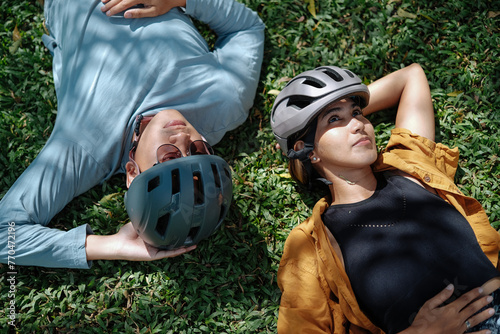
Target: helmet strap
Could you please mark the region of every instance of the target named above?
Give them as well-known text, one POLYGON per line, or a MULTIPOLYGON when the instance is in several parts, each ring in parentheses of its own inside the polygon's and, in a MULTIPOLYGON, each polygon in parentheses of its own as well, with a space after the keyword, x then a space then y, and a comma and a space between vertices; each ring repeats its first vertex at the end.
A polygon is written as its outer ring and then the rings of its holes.
MULTIPOLYGON (((303 149, 296 151, 291 148, 288 152, 288 158, 293 159, 298 159, 302 162, 303 166, 307 172, 308 175, 312 175, 313 169, 311 161, 309 158, 309 154, 313 151, 314 147, 315 146, 309 143, 306 143, 303 149)), ((313 181, 319 181, 323 183, 327 186, 331 185, 333 183, 324 178, 320 177, 312 180, 313 181)), ((309 190, 312 188, 313 182, 310 181, 307 187, 309 190)))
POLYGON ((314 149, 314 145, 309 143, 305 143, 304 148, 296 152, 293 148, 289 149, 287 155, 289 159, 298 159, 302 162, 310 161, 309 155, 314 149))
MULTIPOLYGON (((315 120, 309 126, 305 136, 303 137, 304 147, 300 150, 296 151, 292 148, 288 149, 287 155, 289 159, 299 159, 302 163, 309 176, 313 175, 313 169, 311 161, 309 157, 311 153, 314 149, 314 143, 317 121, 317 119, 313 119, 315 120)), ((311 181, 322 181, 327 187, 333 183, 326 179, 319 177, 311 180, 308 185, 308 189, 311 189, 313 184, 311 181)))
POLYGON ((288 151, 287 154, 288 158, 293 159, 298 159, 304 163, 310 161, 309 155, 314 149, 314 142, 317 123, 316 117, 310 124, 305 131, 305 135, 301 138, 299 137, 295 142, 300 139, 304 142, 304 146, 301 150, 295 151, 292 146, 288 151))
POLYGON ((324 178, 320 177, 320 178, 313 179, 316 181, 319 181, 324 183, 327 186, 334 184, 330 181, 324 178))

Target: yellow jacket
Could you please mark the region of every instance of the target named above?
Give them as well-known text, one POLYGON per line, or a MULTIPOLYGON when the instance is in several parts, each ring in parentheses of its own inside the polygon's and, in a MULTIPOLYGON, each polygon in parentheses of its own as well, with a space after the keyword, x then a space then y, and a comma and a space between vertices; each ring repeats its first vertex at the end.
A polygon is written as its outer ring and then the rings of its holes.
MULTIPOLYGON (((314 206, 312 216, 292 230, 285 244, 278 272, 278 285, 282 292, 278 321, 278 332, 283 334, 296 333, 384 333, 381 329, 375 326, 361 311, 352 290, 349 279, 340 260, 336 254, 330 241, 333 237, 325 227, 320 217, 330 204, 329 198, 323 198, 314 206)), ((474 199, 463 195, 454 183, 454 177, 458 163, 459 153, 457 148, 451 149, 443 145, 414 134, 405 129, 394 129, 387 147, 379 156, 373 167, 376 172, 398 169, 415 177, 436 190, 439 196, 451 204, 464 215, 472 227, 482 249, 493 264, 497 266, 500 244, 500 234, 492 228, 482 206, 474 199)))

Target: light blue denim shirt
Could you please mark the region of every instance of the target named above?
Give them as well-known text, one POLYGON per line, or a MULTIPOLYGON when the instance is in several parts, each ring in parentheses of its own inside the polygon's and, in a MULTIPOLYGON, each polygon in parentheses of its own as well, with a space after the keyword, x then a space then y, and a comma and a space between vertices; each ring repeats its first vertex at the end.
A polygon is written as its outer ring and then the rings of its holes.
POLYGON ((231 0, 188 0, 185 9, 175 8, 166 14, 155 18, 139 19, 126 19, 122 17, 108 17, 101 12, 102 3, 98 0, 45 0, 46 24, 51 36, 44 36, 44 43, 53 55, 53 72, 58 101, 58 113, 52 134, 41 152, 6 194, 0 204, 0 262, 6 263, 9 250, 6 237, 9 225, 15 225, 15 264, 71 268, 88 268, 92 265, 86 260, 85 243, 86 234, 93 233, 87 224, 65 231, 47 227, 52 218, 71 200, 116 173, 123 172, 130 148, 135 116, 139 114, 150 115, 167 108, 177 109, 212 144, 217 143, 227 131, 234 129, 245 121, 254 99, 262 61, 264 38, 264 25, 256 13, 239 3, 231 0), (218 36, 212 51, 191 21, 190 16, 206 23, 218 36))

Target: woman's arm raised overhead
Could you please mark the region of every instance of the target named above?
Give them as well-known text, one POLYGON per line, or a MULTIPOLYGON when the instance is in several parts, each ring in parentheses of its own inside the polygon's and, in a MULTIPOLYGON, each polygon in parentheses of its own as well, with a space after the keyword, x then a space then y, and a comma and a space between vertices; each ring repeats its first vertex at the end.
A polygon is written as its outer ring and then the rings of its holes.
POLYGON ((413 64, 375 81, 368 86, 370 91, 370 100, 369 104, 363 111, 365 115, 385 109, 397 106, 396 127, 408 129, 414 133, 432 140, 435 140, 435 133, 434 112, 431 98, 429 85, 425 73, 419 64, 413 64))

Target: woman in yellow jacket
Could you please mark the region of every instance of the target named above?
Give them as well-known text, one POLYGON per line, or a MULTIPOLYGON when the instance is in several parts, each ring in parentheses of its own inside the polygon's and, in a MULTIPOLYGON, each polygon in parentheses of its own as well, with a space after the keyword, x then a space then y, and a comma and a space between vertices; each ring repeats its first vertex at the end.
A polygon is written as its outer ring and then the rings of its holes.
POLYGON ((331 66, 326 66, 302 73, 290 81, 277 97, 273 107, 271 120, 274 133, 281 148, 290 159, 289 167, 292 177, 304 186, 318 180, 328 186, 330 194, 315 205, 312 216, 292 230, 286 242, 278 273, 278 283, 282 293, 277 329, 281 333, 497 333, 500 301, 500 275, 497 270, 500 236, 491 226, 483 209, 477 201, 462 194, 454 183, 454 176, 458 161, 458 151, 434 142, 434 114, 429 87, 424 71, 417 63, 379 79, 367 87, 350 71, 331 66), (378 155, 373 127, 365 115, 397 106, 396 126, 385 149, 378 155))

